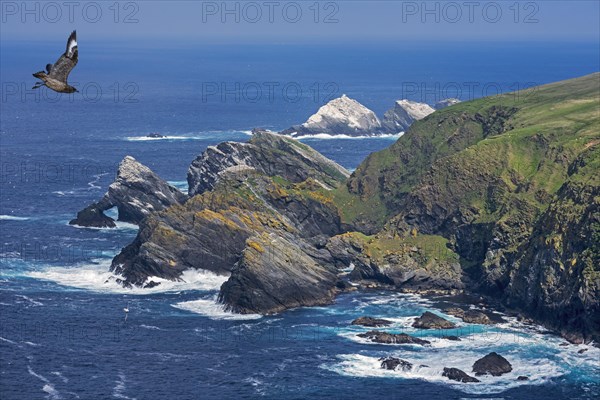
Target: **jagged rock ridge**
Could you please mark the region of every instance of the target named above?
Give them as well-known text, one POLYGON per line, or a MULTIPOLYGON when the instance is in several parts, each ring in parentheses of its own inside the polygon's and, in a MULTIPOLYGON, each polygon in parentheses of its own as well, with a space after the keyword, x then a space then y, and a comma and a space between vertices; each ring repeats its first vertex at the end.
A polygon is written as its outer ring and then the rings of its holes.
POLYGON ((189 167, 187 177, 190 196, 203 193, 208 190, 212 190, 221 177, 233 172, 249 169, 271 176, 278 175, 291 182, 297 183, 305 180, 310 177, 319 182, 327 189, 335 187, 349 176, 349 172, 334 162, 328 159, 308 146, 284 136, 267 131, 255 129, 249 142, 244 143, 236 142, 223 142, 216 146, 209 146, 206 151, 195 159, 189 167))
POLYGON ((130 156, 126 156, 120 163, 115 181, 110 185, 106 194, 97 202, 90 205, 78 213, 76 218, 68 222, 72 225, 91 227, 116 227, 114 220, 103 213, 107 210, 117 206, 119 221, 137 224, 150 213, 162 210, 174 204, 181 204, 186 200, 187 196, 166 182, 147 167, 140 163, 130 156))

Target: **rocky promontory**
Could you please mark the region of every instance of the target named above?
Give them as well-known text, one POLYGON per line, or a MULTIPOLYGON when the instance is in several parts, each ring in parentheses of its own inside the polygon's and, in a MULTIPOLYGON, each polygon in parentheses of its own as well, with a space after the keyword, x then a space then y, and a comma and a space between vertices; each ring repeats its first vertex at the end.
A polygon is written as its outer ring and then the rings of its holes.
POLYGON ((116 179, 109 187, 107 192, 99 201, 88 206, 78 213, 76 218, 70 221, 68 224, 89 227, 116 227, 114 220, 103 213, 107 210, 116 207, 118 211, 118 220, 131 223, 138 224, 147 216, 153 212, 160 211, 170 206, 184 203, 188 196, 166 182, 147 167, 140 163, 130 156, 126 156, 119 165, 116 179))
POLYGON ((241 313, 271 313, 294 307, 330 303, 340 287, 337 270, 329 252, 323 248, 327 238, 345 230, 338 211, 331 199, 331 191, 342 184, 349 172, 312 149, 290 138, 260 130, 246 143, 227 143, 208 149, 192 163, 188 177, 191 198, 186 202, 152 214, 141 222, 138 237, 115 258, 111 269, 122 276, 124 285, 146 286, 156 277, 177 280, 186 269, 201 269, 231 276, 221 289, 219 298, 230 310, 241 313))

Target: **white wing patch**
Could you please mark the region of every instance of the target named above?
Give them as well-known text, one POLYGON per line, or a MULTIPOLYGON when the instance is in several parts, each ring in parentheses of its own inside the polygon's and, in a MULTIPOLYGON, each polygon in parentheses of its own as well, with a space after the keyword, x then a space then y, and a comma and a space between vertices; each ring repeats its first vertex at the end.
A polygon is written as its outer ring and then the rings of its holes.
POLYGON ((69 41, 67 54, 70 56, 73 54, 73 49, 77 47, 77 41, 74 39, 69 41))

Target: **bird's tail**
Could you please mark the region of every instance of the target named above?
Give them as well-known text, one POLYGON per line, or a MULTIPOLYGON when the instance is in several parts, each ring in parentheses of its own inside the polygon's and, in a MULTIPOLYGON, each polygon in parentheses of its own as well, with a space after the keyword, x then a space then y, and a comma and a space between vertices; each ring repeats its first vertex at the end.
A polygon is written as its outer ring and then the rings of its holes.
POLYGON ((33 76, 39 79, 44 80, 47 76, 46 72, 42 71, 41 71, 34 73, 33 76))

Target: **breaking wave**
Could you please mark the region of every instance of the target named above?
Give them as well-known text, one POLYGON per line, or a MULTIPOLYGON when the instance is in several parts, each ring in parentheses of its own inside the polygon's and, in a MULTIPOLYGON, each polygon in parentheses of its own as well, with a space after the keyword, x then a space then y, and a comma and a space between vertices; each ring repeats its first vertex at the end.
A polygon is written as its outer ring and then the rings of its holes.
POLYGON ((179 309, 188 311, 208 317, 212 319, 221 320, 245 320, 258 319, 263 316, 259 314, 238 314, 225 310, 225 306, 217 302, 217 298, 215 295, 214 297, 177 303, 171 306, 179 309))
POLYGON ((100 292, 141 295, 157 293, 189 290, 210 291, 218 290, 229 277, 220 275, 204 270, 185 270, 178 281, 173 281, 156 277, 147 278, 160 284, 151 288, 125 288, 116 280, 123 278, 109 271, 111 259, 102 259, 93 264, 88 264, 69 267, 49 267, 34 271, 26 272, 26 276, 37 279, 54 282, 63 286, 100 292))

